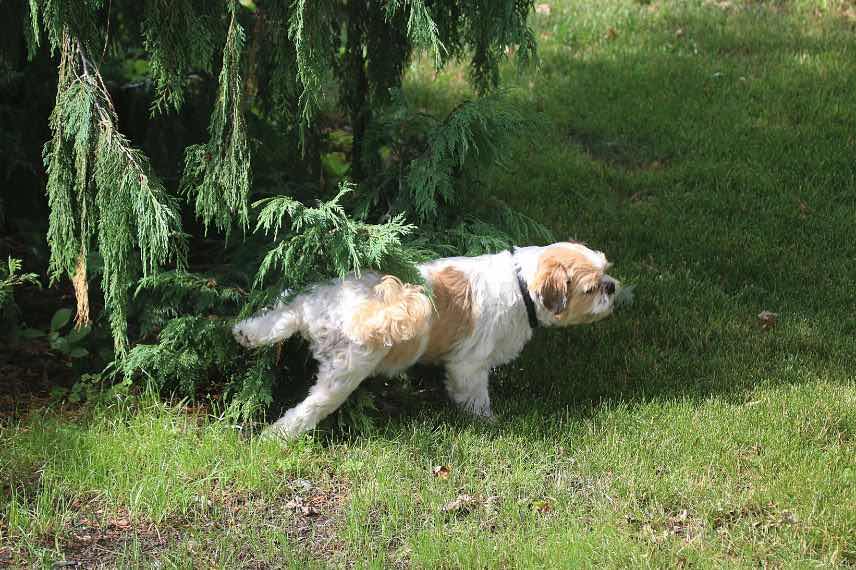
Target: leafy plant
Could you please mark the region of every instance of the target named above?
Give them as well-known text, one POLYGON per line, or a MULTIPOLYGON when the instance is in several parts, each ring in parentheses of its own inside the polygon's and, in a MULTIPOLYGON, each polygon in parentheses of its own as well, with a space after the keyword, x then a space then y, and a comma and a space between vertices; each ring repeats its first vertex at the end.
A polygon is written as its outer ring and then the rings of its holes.
POLYGON ((90 355, 89 351, 83 344, 92 331, 92 327, 88 325, 77 328, 72 327, 64 333, 64 330, 71 321, 73 310, 68 308, 61 308, 54 313, 51 320, 49 330, 45 331, 33 328, 25 329, 22 333, 23 338, 46 338, 52 351, 71 359, 79 359, 90 355))
MULTIPOLYGON (((527 23, 533 0, 415 1, 263 1, 148 0, 132 4, 92 0, 30 0, 14 11, 22 21, 18 44, 28 45, 31 65, 41 62, 58 70, 49 141, 44 145, 51 283, 68 277, 76 289, 78 319, 87 324, 91 283, 98 283, 116 354, 116 369, 125 383, 145 378, 159 388, 191 396, 213 386, 232 396, 243 417, 270 401, 272 381, 281 373, 276 351, 239 351, 227 332, 232 319, 313 281, 373 269, 417 281, 416 262, 446 252, 480 253, 504 247, 521 235, 547 236, 545 228, 496 201, 477 182, 479 165, 499 161, 505 133, 525 131, 523 120, 497 91, 499 65, 511 52, 520 64, 535 57, 535 38, 527 23), (451 61, 467 60, 476 96, 443 118, 414 111, 401 93, 402 80, 414 54, 427 51, 438 70, 451 61), (163 162, 144 153, 145 141, 131 140, 135 131, 170 136, 161 123, 175 125, 187 135, 163 162), (125 94, 136 90, 151 115, 174 114, 167 120, 146 120, 135 130, 117 112, 115 85, 125 94), (332 153, 323 140, 330 131, 348 133, 332 153)), ((88 328, 66 334, 67 321, 45 333, 55 353, 81 359, 88 328)))
POLYGON ((15 258, 9 257, 5 266, 0 265, 0 311, 6 307, 14 304, 14 288, 27 284, 38 286, 40 285, 37 274, 31 273, 27 273, 23 274, 19 273, 22 267, 22 261, 15 258))
POLYGON ((12 329, 18 315, 18 308, 15 303, 14 294, 14 289, 24 285, 28 285, 40 286, 37 274, 31 273, 20 273, 22 266, 21 260, 15 258, 9 257, 5 266, 0 264, 0 323, 3 327, 0 331, 12 329))

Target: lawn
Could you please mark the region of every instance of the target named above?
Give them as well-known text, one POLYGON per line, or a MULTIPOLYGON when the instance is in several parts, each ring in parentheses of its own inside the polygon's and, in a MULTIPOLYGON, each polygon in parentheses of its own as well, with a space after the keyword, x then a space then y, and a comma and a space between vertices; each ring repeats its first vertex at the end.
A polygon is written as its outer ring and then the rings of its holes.
MULTIPOLYGON (((504 72, 506 86, 531 121, 533 137, 522 132, 504 165, 484 177, 501 198, 551 228, 559 237, 574 237, 608 253, 616 277, 636 285, 636 303, 605 322, 573 330, 539 330, 519 360, 495 373, 491 394, 499 419, 494 425, 470 420, 444 401, 435 380, 415 374, 402 382, 372 380, 359 398, 389 403, 359 430, 334 417, 317 433, 283 447, 197 408, 163 404, 148 396, 94 410, 52 409, 0 425, 0 565, 27 566, 75 561, 121 567, 202 568, 355 566, 437 568, 560 567, 804 567, 856 565, 856 159, 856 9, 849 1, 700 1, 562 0, 532 16, 541 49, 541 67, 520 73, 510 64, 504 72), (759 321, 762 310, 778 314, 774 321, 759 321)), ((416 63, 406 86, 423 107, 448 109, 470 93, 457 67, 434 77, 427 64, 416 63)))

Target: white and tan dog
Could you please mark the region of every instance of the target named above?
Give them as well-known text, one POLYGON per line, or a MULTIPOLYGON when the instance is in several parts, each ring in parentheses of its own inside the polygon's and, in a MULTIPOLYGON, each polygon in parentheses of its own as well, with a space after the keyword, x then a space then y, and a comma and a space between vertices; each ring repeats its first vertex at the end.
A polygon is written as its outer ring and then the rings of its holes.
POLYGON ((490 370, 517 357, 537 326, 562 326, 590 323, 611 315, 618 283, 604 272, 610 267, 604 255, 575 242, 563 242, 544 247, 521 247, 489 256, 443 258, 419 266, 430 294, 418 285, 406 284, 393 277, 367 273, 316 285, 287 302, 236 324, 232 332, 240 344, 251 347, 275 343, 298 333, 310 342, 313 354, 319 362, 318 378, 307 397, 271 426, 273 432, 291 438, 314 428, 319 421, 338 408, 364 379, 373 374, 396 375, 417 362, 443 364, 447 373, 446 388, 451 399, 467 411, 480 416, 491 417, 488 383, 490 370))

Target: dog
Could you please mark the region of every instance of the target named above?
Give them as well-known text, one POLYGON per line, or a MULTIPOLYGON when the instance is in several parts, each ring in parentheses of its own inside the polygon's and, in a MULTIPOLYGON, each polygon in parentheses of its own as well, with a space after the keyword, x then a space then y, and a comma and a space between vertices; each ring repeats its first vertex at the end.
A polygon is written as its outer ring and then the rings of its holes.
POLYGON ((307 397, 268 428, 275 434, 290 439, 310 430, 341 405, 365 378, 379 374, 395 376, 416 363, 441 364, 446 370, 445 386, 450 399, 469 414, 493 419, 488 388, 490 370, 516 358, 538 327, 558 327, 591 323, 611 315, 619 282, 605 273, 611 265, 602 252, 595 251, 578 242, 563 242, 545 246, 527 246, 482 256, 441 258, 418 266, 425 285, 407 284, 392 276, 367 272, 315 285, 275 307, 235 324, 231 332, 237 341, 248 348, 276 343, 299 333, 308 341, 319 366, 318 376, 307 397))

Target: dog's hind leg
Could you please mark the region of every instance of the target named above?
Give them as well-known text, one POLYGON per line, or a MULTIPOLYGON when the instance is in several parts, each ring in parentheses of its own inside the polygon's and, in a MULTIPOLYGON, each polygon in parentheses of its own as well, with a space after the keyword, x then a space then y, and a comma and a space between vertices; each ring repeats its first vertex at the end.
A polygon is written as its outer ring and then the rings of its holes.
POLYGON ((462 363, 460 364, 447 364, 447 370, 446 389, 449 396, 463 411, 485 418, 493 418, 488 388, 489 380, 489 372, 485 367, 462 363))
POLYGON ((296 299, 292 303, 262 312, 254 316, 239 322, 232 329, 233 336, 242 346, 253 347, 272 344, 290 337, 300 330, 302 323, 302 309, 300 300, 296 299))
POLYGON ((285 415, 269 427, 270 431, 285 438, 293 438, 316 427, 319 422, 340 407, 348 397, 364 379, 373 373, 386 351, 369 353, 355 347, 346 354, 339 354, 335 357, 321 361, 317 380, 310 390, 309 395, 296 406, 287 411, 285 415))

